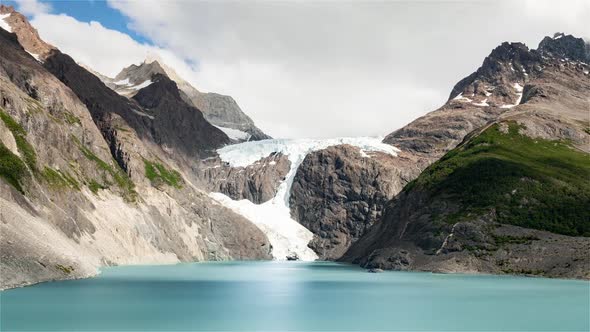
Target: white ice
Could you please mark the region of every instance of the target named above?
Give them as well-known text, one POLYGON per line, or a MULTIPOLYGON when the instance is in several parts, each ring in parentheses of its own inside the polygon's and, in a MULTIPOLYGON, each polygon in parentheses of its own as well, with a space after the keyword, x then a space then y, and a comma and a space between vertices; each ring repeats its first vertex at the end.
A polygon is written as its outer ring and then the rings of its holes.
POLYGON ((378 151, 396 156, 399 149, 381 142, 381 138, 365 137, 358 138, 306 139, 278 139, 246 142, 227 146, 218 150, 221 159, 235 167, 246 167, 273 153, 281 153, 287 156, 291 163, 290 168, 285 178, 280 184, 276 196, 268 201, 258 205, 246 200, 235 201, 220 193, 211 193, 210 196, 225 206, 244 216, 258 226, 267 236, 273 247, 272 256, 278 260, 285 260, 287 255, 296 254, 302 260, 315 260, 318 256, 306 246, 313 237, 313 233, 291 218, 289 204, 290 191, 296 172, 306 155, 311 152, 333 146, 347 144, 358 147, 364 151, 378 151))
POLYGON ((237 140, 247 140, 249 139, 251 135, 243 131, 231 128, 224 127, 213 125, 225 133, 230 139, 237 140))
POLYGON ((114 82, 115 85, 123 85, 127 86, 130 85, 129 78, 126 78, 126 79, 114 82))
POLYGON ((129 87, 135 90, 139 90, 144 88, 152 84, 152 82, 151 80, 147 80, 136 86, 133 86, 129 87))

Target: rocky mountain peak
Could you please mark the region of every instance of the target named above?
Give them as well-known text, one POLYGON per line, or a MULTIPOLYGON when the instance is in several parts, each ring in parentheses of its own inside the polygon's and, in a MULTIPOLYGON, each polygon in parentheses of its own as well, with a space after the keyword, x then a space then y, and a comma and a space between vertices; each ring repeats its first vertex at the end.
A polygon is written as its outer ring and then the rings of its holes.
POLYGON ((586 43, 582 38, 577 38, 571 35, 567 35, 563 33, 555 33, 553 37, 546 37, 539 43, 538 51, 547 56, 569 59, 570 60, 585 62, 590 62, 590 44, 586 43))
POLYGON ((121 71, 114 79, 116 83, 125 81, 125 84, 135 85, 140 84, 148 80, 150 80, 153 75, 158 74, 167 76, 167 73, 157 61, 149 62, 145 61, 139 65, 133 64, 121 70, 121 71))
POLYGON ((505 42, 493 49, 476 71, 456 84, 449 95, 449 103, 459 103, 470 102, 477 106, 496 106, 506 108, 517 104, 520 100, 522 89, 530 74, 539 70, 539 64, 542 60, 539 53, 528 48, 525 44, 518 42, 505 42))
POLYGON ((19 42, 26 51, 38 60, 43 60, 48 55, 51 50, 56 48, 54 46, 47 43, 41 39, 36 29, 30 24, 25 16, 15 10, 12 6, 0 5, 0 27, 7 29, 11 32, 16 34, 19 42))
POLYGON ((134 98, 134 99, 139 101, 141 105, 150 109, 156 107, 169 96, 178 100, 182 100, 176 83, 169 78, 165 74, 155 73, 150 78, 152 83, 144 88, 138 91, 134 98))

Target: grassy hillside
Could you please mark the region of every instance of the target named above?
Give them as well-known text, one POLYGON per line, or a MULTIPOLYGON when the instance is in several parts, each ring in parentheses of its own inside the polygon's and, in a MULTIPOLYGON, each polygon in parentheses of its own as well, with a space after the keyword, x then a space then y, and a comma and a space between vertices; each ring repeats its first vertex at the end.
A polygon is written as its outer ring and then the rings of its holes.
POLYGON ((432 198, 447 199, 459 202, 462 208, 458 213, 439 217, 445 222, 453 223, 496 209, 497 222, 550 231, 561 234, 579 236, 590 236, 590 156, 571 147, 568 142, 535 139, 519 134, 519 125, 513 122, 500 124, 495 124, 446 155, 427 169, 414 181, 407 186, 404 190, 421 190, 431 193, 432 198))

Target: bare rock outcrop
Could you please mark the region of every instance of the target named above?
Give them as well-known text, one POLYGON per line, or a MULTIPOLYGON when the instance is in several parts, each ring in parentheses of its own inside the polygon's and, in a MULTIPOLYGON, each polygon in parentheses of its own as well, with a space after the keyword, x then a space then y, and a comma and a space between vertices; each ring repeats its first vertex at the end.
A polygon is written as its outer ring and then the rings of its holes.
POLYGON ((394 156, 378 152, 363 153, 359 148, 347 145, 339 145, 310 153, 305 158, 296 173, 290 194, 290 205, 293 218, 313 232, 316 236, 310 246, 318 255, 320 259, 337 259, 381 217, 382 211, 386 203, 398 193, 409 180, 416 176, 419 169, 411 166, 416 161, 407 159, 405 155, 394 156))
POLYGON ((233 167, 221 161, 219 157, 208 158, 192 170, 195 175, 195 180, 201 188, 211 192, 220 192, 235 200, 247 199, 256 204, 261 204, 275 197, 279 186, 289 171, 291 164, 287 156, 280 153, 274 153, 269 156, 260 160, 254 164, 243 167, 233 167))
POLYGON ((9 15, 4 20, 11 28, 12 32, 16 34, 19 42, 28 52, 36 56, 40 59, 43 59, 55 47, 47 43, 41 39, 37 31, 28 21, 25 16, 14 10, 13 6, 0 5, 0 14, 9 15))

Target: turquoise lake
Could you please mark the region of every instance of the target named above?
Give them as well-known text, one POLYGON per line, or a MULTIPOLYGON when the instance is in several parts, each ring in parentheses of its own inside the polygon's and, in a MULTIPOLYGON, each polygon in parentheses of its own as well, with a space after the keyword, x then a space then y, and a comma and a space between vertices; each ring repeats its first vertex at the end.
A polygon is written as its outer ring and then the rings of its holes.
POLYGON ((424 331, 588 331, 590 327, 590 282, 582 281, 500 276, 439 274, 404 272, 369 273, 355 266, 322 262, 224 262, 184 264, 163 266, 130 266, 105 268, 100 276, 90 279, 45 283, 34 286, 0 292, 1 315, 0 330, 5 331, 20 330, 67 331, 180 331, 192 330, 213 331, 424 331))

